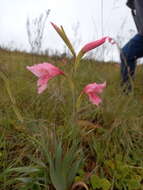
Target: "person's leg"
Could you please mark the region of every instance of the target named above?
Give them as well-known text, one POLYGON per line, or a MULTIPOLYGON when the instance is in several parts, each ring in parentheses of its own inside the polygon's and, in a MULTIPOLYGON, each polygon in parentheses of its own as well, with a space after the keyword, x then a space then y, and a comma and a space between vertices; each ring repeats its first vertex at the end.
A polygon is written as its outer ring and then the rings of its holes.
POLYGON ((137 34, 122 48, 121 53, 121 72, 122 84, 129 84, 130 78, 133 78, 135 73, 136 64, 136 60, 141 57, 143 57, 143 36, 137 34))
POLYGON ((131 56, 133 55, 132 53, 130 57, 130 52, 128 50, 128 43, 122 50, 120 57, 121 61, 121 75, 122 83, 125 84, 123 83, 129 82, 130 79, 133 79, 134 73, 135 75, 136 62, 136 58, 131 56))

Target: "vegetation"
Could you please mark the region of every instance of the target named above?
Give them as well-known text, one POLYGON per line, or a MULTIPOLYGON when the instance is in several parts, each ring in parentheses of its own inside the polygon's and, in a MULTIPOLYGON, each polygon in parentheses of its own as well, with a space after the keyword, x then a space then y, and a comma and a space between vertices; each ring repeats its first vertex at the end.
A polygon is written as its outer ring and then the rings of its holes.
POLYGON ((89 101, 87 95, 83 95, 79 109, 75 113, 73 107, 73 98, 70 86, 65 77, 59 76, 49 81, 48 89, 38 96, 36 86, 37 78, 28 71, 25 66, 46 62, 52 63, 67 73, 71 72, 73 65, 73 60, 65 57, 54 56, 50 57, 24 53, 7 51, 0 49, 0 86, 1 86, 0 99, 0 190, 53 190, 88 189, 93 190, 97 189, 106 190, 139 190, 143 189, 143 93, 143 65, 138 65, 133 91, 127 95, 123 93, 120 86, 119 65, 115 63, 104 63, 92 60, 83 59, 79 65, 74 81, 76 84, 76 93, 80 94, 86 84, 96 82, 98 83, 107 82, 107 86, 101 96, 103 101, 100 106, 92 105, 89 101))

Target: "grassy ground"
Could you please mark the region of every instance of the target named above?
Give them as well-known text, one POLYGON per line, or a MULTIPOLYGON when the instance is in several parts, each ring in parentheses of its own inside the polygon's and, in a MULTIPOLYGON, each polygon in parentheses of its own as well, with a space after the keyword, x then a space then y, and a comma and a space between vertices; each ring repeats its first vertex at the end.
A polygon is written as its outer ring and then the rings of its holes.
POLYGON ((128 95, 123 94, 120 88, 120 73, 119 66, 114 63, 102 63, 91 60, 82 60, 79 66, 77 73, 74 77, 74 82, 76 85, 76 92, 75 97, 76 99, 86 84, 95 82, 100 83, 106 81, 107 87, 102 95, 103 102, 98 108, 89 102, 88 97, 84 95, 79 109, 74 112, 72 91, 66 78, 62 76, 57 77, 49 82, 48 89, 42 94, 38 96, 36 84, 37 78, 30 73, 26 68, 27 65, 31 65, 43 62, 49 62, 55 64, 65 72, 69 73, 72 69, 73 65, 72 61, 55 56, 51 57, 32 55, 24 53, 0 50, 0 116, 0 190, 57 190, 80 189, 127 190, 139 190, 143 189, 143 93, 143 65, 138 66, 134 83, 134 91, 128 95))

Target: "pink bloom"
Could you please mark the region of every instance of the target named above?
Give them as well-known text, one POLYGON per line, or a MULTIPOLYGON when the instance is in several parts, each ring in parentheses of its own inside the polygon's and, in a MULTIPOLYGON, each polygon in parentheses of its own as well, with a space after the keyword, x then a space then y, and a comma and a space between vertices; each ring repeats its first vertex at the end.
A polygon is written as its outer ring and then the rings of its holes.
POLYGON ((90 100, 92 104, 94 104, 98 106, 102 101, 100 97, 96 95, 102 93, 104 88, 106 87, 106 82, 105 82, 101 84, 100 84, 95 83, 89 84, 84 87, 83 92, 87 94, 89 96, 89 100, 90 100))
POLYGON ((87 44, 83 47, 81 51, 84 53, 85 53, 101 45, 106 42, 110 42, 111 44, 115 44, 114 40, 112 38, 108 37, 103 37, 105 38, 102 38, 99 40, 91 42, 87 44))
POLYGON ((54 77, 61 74, 64 74, 59 68, 49 63, 41 63, 43 64, 39 64, 32 66, 27 66, 26 68, 39 78, 37 82, 38 90, 38 92, 39 94, 43 92, 47 87, 48 81, 54 77))

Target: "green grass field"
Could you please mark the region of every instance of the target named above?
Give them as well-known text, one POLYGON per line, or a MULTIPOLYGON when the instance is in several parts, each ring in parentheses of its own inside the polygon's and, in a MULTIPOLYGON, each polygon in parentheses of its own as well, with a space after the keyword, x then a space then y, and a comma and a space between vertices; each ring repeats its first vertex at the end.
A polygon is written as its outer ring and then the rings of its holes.
POLYGON ((49 62, 57 66, 65 72, 71 75, 73 67, 72 59, 66 59, 56 56, 49 57, 45 56, 34 55, 18 52, 12 52, 0 49, 0 84, 1 88, 0 93, 0 190, 74 190, 80 189, 101 190, 143 190, 143 65, 137 67, 136 75, 133 92, 126 96, 120 87, 120 69, 118 64, 114 63, 104 63, 83 59, 80 64, 76 73, 73 78, 75 86, 75 93, 73 99, 72 89, 66 77, 59 76, 49 81, 47 90, 41 94, 37 94, 36 77, 25 68, 28 66, 44 62, 49 62), (74 102, 86 84, 95 82, 102 83, 107 81, 107 87, 101 95, 103 101, 99 107, 90 103, 86 95, 82 96, 80 107, 75 111, 74 102))

